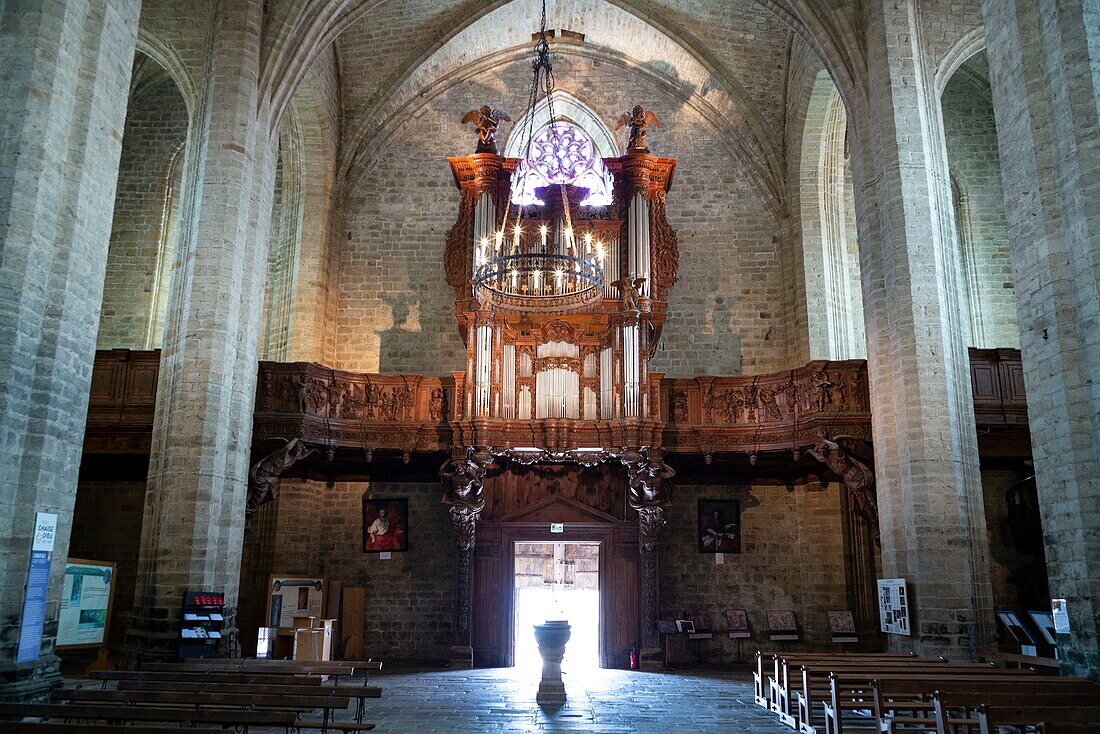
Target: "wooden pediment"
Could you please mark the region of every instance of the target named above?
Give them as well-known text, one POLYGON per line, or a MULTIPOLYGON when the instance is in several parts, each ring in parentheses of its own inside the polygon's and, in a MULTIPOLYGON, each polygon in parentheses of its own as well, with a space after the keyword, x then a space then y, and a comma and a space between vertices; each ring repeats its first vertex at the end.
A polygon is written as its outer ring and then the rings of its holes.
POLYGON ((499 518, 500 522, 545 523, 611 523, 620 522, 617 518, 570 498, 555 494, 499 518))

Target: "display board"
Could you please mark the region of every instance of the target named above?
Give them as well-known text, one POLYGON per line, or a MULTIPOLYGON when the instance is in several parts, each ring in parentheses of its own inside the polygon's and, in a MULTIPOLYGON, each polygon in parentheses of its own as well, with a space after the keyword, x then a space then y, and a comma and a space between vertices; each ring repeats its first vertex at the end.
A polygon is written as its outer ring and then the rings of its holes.
POLYGON ((270 579, 266 619, 270 627, 292 628, 294 617, 312 616, 322 618, 324 581, 320 578, 288 575, 272 575, 270 579))
POLYGON ((902 577, 892 579, 878 579, 878 594, 880 610, 880 630, 885 633, 909 636, 910 632, 908 598, 906 582, 902 577))
POLYGON ((105 645, 110 617, 115 577, 115 563, 69 558, 66 563, 60 606, 57 639, 57 648, 75 649, 101 647, 105 645))

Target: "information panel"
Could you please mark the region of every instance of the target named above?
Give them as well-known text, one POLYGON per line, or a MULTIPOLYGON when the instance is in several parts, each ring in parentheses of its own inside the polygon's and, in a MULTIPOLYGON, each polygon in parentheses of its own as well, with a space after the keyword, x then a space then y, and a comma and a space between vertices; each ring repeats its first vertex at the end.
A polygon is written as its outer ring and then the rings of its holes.
POLYGON ((57 515, 53 513, 41 513, 36 513, 31 553, 28 568, 16 661, 18 663, 31 662, 38 659, 40 652, 50 569, 57 527, 57 515))
POLYGON ((883 633, 909 636, 910 632, 908 598, 905 578, 895 578, 893 579, 878 579, 878 593, 880 609, 880 628, 883 633))
POLYGON ((320 618, 322 614, 323 588, 323 579, 317 578, 283 575, 285 576, 271 576, 267 618, 269 627, 292 627, 294 616, 311 616, 320 618))
POLYGON ((78 559, 69 559, 66 565, 61 598, 57 643, 58 648, 99 647, 105 644, 110 615, 115 575, 115 563, 92 561, 78 559))

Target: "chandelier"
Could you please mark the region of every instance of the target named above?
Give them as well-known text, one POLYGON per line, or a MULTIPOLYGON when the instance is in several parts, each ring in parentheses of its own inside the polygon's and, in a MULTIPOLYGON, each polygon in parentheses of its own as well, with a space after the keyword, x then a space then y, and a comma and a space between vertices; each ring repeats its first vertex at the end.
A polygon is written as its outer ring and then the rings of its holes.
MULTIPOLYGON (((524 141, 524 156, 513 175, 512 188, 499 229, 475 244, 474 292, 481 303, 490 310, 515 313, 558 314, 583 310, 602 300, 604 279, 603 264, 608 248, 593 232, 574 229, 569 192, 570 188, 594 188, 602 182, 591 164, 597 157, 590 141, 578 138, 574 127, 556 120, 553 104, 554 79, 546 30, 546 4, 543 0, 540 32, 534 49, 533 80, 520 140, 524 141), (534 124, 540 91, 545 97, 551 123, 535 137, 534 124), (559 208, 538 198, 554 196, 554 188, 560 200, 560 213, 551 218, 545 213, 559 208)), ((591 190, 584 204, 596 203, 591 190)))

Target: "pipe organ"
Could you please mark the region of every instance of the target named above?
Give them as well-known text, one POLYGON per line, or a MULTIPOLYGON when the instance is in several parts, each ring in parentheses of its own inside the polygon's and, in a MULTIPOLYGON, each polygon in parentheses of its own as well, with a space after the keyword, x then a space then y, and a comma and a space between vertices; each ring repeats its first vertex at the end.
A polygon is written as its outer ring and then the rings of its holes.
MULTIPOLYGON (((558 440, 545 426, 577 421, 582 434, 609 420, 638 426, 643 432, 661 422, 656 397, 659 378, 647 368, 666 318, 668 290, 675 283, 678 258, 676 235, 666 219, 665 202, 672 180, 676 161, 633 149, 625 156, 601 159, 611 194, 608 206, 582 205, 590 193, 581 185, 596 179, 534 189, 535 205, 526 204, 526 218, 513 220, 518 206, 513 188, 526 161, 486 152, 448 159, 461 197, 457 221, 448 234, 445 260, 447 279, 455 293, 456 313, 468 352, 467 371, 454 375, 462 390, 453 419, 469 423, 467 445, 511 445, 540 436, 562 448, 577 448, 586 442, 574 429, 558 440), (598 292, 579 306, 562 295, 594 287, 598 292), (498 300, 479 298, 478 286, 492 289, 498 300)), ((641 434, 634 445, 655 445, 641 434)))

